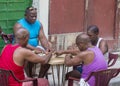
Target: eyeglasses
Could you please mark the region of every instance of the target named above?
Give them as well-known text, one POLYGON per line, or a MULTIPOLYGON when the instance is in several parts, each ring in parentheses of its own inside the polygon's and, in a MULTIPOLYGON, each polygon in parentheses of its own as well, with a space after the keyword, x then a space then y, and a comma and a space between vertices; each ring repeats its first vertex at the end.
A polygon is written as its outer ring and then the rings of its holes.
POLYGON ((37 9, 33 7, 29 7, 28 10, 30 11, 37 10, 37 9))

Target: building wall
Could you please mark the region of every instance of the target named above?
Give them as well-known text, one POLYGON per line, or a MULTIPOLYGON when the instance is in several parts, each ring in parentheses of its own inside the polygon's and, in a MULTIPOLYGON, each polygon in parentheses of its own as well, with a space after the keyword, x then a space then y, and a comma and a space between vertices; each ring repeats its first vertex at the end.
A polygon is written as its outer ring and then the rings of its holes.
POLYGON ((44 29, 45 34, 48 38, 48 24, 49 10, 49 0, 33 0, 33 6, 37 8, 38 14, 37 16, 39 20, 42 24, 44 29))
MULTIPOLYGON (((50 40, 52 44, 53 42, 53 47, 56 47, 58 49, 65 49, 68 47, 66 46, 72 45, 75 41, 75 37, 80 33, 73 33, 59 34, 50 35, 50 36, 48 35, 49 27, 49 21, 48 23, 49 19, 49 0, 33 0, 33 6, 37 7, 38 9, 38 18, 41 22, 43 24, 44 30, 45 33, 47 37, 49 36, 49 40, 50 40)), ((116 25, 117 23, 116 27, 119 28, 120 28, 120 0, 117 0, 117 12, 116 15, 117 13, 116 17, 117 15, 116 25)), ((115 46, 120 47, 120 42, 118 39, 118 45, 115 46)), ((119 34, 120 32, 118 33, 118 37, 120 40, 120 35, 119 34)), ((87 1, 86 4, 86 10, 87 8, 87 4, 88 0, 85 1, 87 1)), ((117 30, 119 31, 120 31, 120 30, 117 30)))
MULTIPOLYGON (((9 34, 13 33, 13 27, 17 20, 18 21, 20 18, 24 17, 24 12, 26 8, 26 7, 31 6, 32 2, 32 0, 0 0, 0 26, 3 32, 7 34, 9 34)), ((5 44, 4 40, 0 37, 0 51, 1 51, 5 44)))
POLYGON ((116 47, 119 51, 120 49, 120 0, 117 0, 117 4, 116 2, 117 6, 117 8, 116 15, 117 13, 116 18, 116 26, 118 29, 118 45, 115 45, 115 49, 116 47))
POLYGON ((46 36, 49 37, 49 41, 53 44, 51 45, 58 50, 61 49, 67 49, 67 45, 68 46, 72 45, 75 41, 76 36, 80 33, 72 33, 62 34, 58 34, 50 35, 50 37, 48 33, 49 29, 48 25, 49 26, 48 24, 50 23, 48 23, 49 19, 49 0, 33 0, 33 6, 37 8, 38 13, 38 17, 39 21, 43 24, 44 30, 46 36))

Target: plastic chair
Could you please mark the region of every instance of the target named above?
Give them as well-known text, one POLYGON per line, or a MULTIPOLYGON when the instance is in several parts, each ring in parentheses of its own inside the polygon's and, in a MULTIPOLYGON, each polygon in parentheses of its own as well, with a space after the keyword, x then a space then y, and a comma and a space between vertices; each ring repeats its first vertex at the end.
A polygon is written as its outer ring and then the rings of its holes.
POLYGON ((24 80, 19 80, 19 79, 15 77, 14 73, 10 70, 1 69, 0 67, 0 86, 9 86, 8 79, 9 81, 9 76, 11 76, 19 83, 31 81, 33 81, 33 86, 38 86, 37 78, 26 79, 24 80))
POLYGON ((14 36, 13 34, 1 34, 2 39, 4 40, 5 44, 12 43, 14 36))
POLYGON ((0 29, 0 35, 3 40, 4 40, 5 44, 12 43, 14 36, 13 34, 6 34, 3 32, 1 26, 0 29))
POLYGON ((118 54, 109 53, 108 60, 108 67, 109 67, 113 66, 116 62, 118 58, 118 54))
MULTIPOLYGON (((118 75, 120 71, 120 69, 105 69, 107 70, 102 70, 94 72, 91 73, 85 81, 87 82, 91 77, 92 76, 96 77, 95 78, 95 86, 108 86, 110 80, 118 75)), ((68 82, 68 86, 73 86, 73 81, 76 80, 74 81, 79 81, 80 79, 72 77, 69 77, 68 82)))

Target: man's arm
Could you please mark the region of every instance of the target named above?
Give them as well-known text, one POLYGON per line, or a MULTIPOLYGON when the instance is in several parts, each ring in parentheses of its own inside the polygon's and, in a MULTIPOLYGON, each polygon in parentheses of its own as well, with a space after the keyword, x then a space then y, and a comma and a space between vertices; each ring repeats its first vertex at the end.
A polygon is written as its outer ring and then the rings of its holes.
POLYGON ((75 50, 60 50, 55 52, 56 55, 68 54, 77 55, 80 51, 77 49, 73 49, 75 50))
POLYGON ((27 57, 26 55, 25 59, 31 62, 45 64, 47 64, 52 56, 52 53, 54 52, 49 52, 46 54, 48 55, 40 56, 30 51, 28 52, 27 53, 27 57))
MULTIPOLYGON (((16 23, 13 28, 14 32, 14 35, 22 26, 22 25, 18 23, 16 23)), ((30 49, 31 50, 36 50, 36 48, 28 44, 27 44, 26 48, 30 49)))
POLYGON ((16 23, 13 28, 14 34, 22 27, 19 23, 16 23))
POLYGON ((105 40, 101 40, 100 45, 99 47, 103 54, 107 53, 108 51, 108 45, 106 41, 105 40))
POLYGON ((50 47, 49 42, 46 37, 44 33, 44 32, 42 25, 39 33, 39 39, 41 43, 41 44, 45 49, 46 50, 50 50, 50 47))
POLYGON ((78 54, 78 55, 74 57, 73 58, 71 54, 67 54, 65 57, 65 65, 70 66, 79 65, 82 61, 82 54, 78 54))
POLYGON ((76 55, 80 53, 80 51, 76 45, 75 44, 71 44, 73 45, 67 47, 67 50, 60 50, 55 52, 55 54, 60 55, 65 54, 69 54, 76 55))
POLYGON ((90 64, 94 59, 94 52, 89 50, 87 51, 88 50, 84 51, 83 51, 76 55, 77 56, 72 57, 72 55, 70 54, 66 55, 65 60, 65 64, 68 66, 73 66, 78 65, 83 62, 84 62, 85 65, 90 64))
POLYGON ((23 65, 24 63, 24 61, 29 61, 34 63, 38 63, 45 64, 49 62, 47 61, 49 61, 51 57, 53 52, 49 52, 47 55, 41 56, 40 56, 36 54, 30 50, 25 48, 19 47, 21 48, 17 48, 19 49, 15 50, 14 54, 14 58, 15 62, 19 64, 19 65, 23 65))

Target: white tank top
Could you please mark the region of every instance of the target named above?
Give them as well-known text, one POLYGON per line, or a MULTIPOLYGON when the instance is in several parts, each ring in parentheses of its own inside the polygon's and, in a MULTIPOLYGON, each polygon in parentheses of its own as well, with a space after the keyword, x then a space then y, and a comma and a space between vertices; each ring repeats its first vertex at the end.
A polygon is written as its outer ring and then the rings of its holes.
MULTIPOLYGON (((99 38, 97 43, 96 46, 97 47, 99 48, 100 43, 103 38, 99 38)), ((108 58, 108 52, 104 54, 105 59, 107 60, 108 58)))
POLYGON ((103 38, 99 38, 97 42, 96 47, 100 48, 99 47, 100 43, 103 38))

